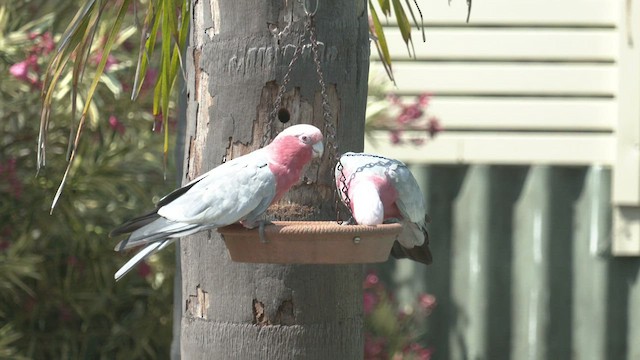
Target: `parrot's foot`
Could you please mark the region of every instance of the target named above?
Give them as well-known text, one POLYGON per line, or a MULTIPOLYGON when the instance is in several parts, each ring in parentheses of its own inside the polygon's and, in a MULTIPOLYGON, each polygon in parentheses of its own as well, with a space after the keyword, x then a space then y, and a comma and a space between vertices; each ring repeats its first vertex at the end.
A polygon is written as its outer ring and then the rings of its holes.
POLYGON ((268 242, 265 235, 265 226, 267 225, 271 225, 274 223, 268 220, 254 220, 249 222, 247 221, 241 221, 241 224, 245 227, 249 229, 255 229, 257 226, 259 232, 260 242, 264 244, 268 242))
POLYGON ((341 225, 355 225, 356 223, 356 222, 352 215, 349 219, 341 223, 341 225))
POLYGON ((270 221, 266 220, 261 220, 263 221, 259 221, 258 225, 258 229, 260 240, 261 243, 264 244, 268 243, 268 242, 265 235, 265 227, 266 225, 270 225, 274 224, 270 221))
POLYGON ((390 218, 383 221, 383 224, 389 224, 400 223, 401 221, 400 219, 396 218, 390 218))

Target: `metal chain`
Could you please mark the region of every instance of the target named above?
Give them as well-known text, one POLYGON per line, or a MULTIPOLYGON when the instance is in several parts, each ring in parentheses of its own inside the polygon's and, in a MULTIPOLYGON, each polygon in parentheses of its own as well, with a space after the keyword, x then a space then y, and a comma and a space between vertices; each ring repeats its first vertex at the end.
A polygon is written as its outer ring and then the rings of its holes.
MULTIPOLYGON (((302 52, 305 35, 304 33, 300 36, 298 45, 289 64, 275 99, 273 108, 269 114, 267 120, 264 125, 262 142, 261 147, 263 147, 272 140, 273 123, 281 106, 283 97, 290 79, 290 75, 294 65, 296 63, 302 52)), ((280 36, 290 29, 292 21, 280 33, 274 34, 278 39, 278 44, 280 40, 280 36)))
POLYGON ((345 204, 350 216, 352 217, 350 205, 350 200, 348 194, 348 189, 346 183, 346 177, 343 171, 343 164, 341 163, 339 149, 337 139, 337 131, 332 121, 331 108, 328 97, 320 60, 319 55, 318 44, 315 26, 315 18, 312 13, 308 18, 306 25, 306 30, 309 34, 309 38, 313 55, 313 60, 315 64, 321 90, 323 117, 325 123, 323 131, 327 136, 327 144, 330 150, 330 158, 336 162, 336 166, 340 174, 338 181, 336 181, 334 172, 334 182, 338 183, 334 194, 334 205, 336 213, 336 222, 340 224, 343 222, 340 215, 340 199, 339 192, 344 193, 345 204))
MULTIPOLYGON (((344 167, 340 160, 339 148, 337 141, 337 131, 332 121, 331 107, 329 101, 321 64, 315 24, 315 16, 319 1, 317 0, 315 8, 312 12, 308 11, 306 4, 299 0, 302 4, 306 13, 305 31, 300 37, 299 43, 289 64, 281 85, 277 94, 272 111, 268 114, 268 120, 265 124, 265 128, 263 133, 262 146, 266 145, 271 140, 272 130, 272 125, 281 107, 283 97, 290 79, 290 74, 294 65, 302 52, 304 42, 307 32, 309 35, 309 40, 315 65, 321 92, 323 117, 325 123, 323 132, 327 137, 327 145, 330 151, 330 158, 334 160, 337 164, 337 168, 340 173, 339 181, 339 185, 334 194, 336 217, 336 222, 341 223, 339 206, 340 200, 339 192, 344 193, 345 203, 350 216, 351 216, 350 200, 348 194, 347 179, 343 171, 344 167)), ((280 33, 274 33, 278 38, 287 31, 291 24, 289 24, 280 33)))
MULTIPOLYGON (((274 102, 274 106, 268 116, 268 120, 265 124, 263 133, 262 146, 264 146, 270 141, 272 137, 273 123, 281 106, 283 97, 286 90, 286 87, 290 80, 290 75, 293 67, 302 52, 302 44, 299 44, 295 51, 293 56, 289 64, 281 85, 278 91, 276 98, 274 102)), ((300 37, 302 42, 304 36, 304 35, 300 37)))
POLYGON ((380 159, 380 161, 368 163, 359 167, 350 175, 349 179, 345 179, 347 183, 351 183, 357 174, 369 168, 377 166, 384 166, 389 163, 393 163, 398 167, 408 168, 407 165, 397 160, 391 159, 383 156, 371 154, 351 153, 342 155, 345 157, 369 157, 373 158, 380 159))

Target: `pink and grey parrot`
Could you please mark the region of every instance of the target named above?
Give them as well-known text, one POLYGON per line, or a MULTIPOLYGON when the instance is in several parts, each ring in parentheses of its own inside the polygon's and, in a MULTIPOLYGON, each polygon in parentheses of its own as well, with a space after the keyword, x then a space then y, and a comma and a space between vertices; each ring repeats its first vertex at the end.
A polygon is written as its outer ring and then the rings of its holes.
POLYGON ((115 251, 122 251, 142 245, 147 245, 116 272, 114 279, 118 280, 128 272, 138 263, 150 255, 166 247, 177 238, 239 222, 247 228, 263 227, 265 223, 262 216, 271 204, 278 201, 300 179, 304 166, 314 158, 322 156, 323 150, 323 136, 319 129, 311 125, 302 124, 289 127, 276 136, 272 142, 263 148, 224 163, 167 195, 159 201, 153 211, 128 221, 112 231, 109 236, 131 233, 128 238, 122 241, 115 247, 115 251))
POLYGON ((399 222, 403 223, 403 230, 394 244, 391 253, 395 258, 408 258, 429 265, 432 261, 426 224, 429 220, 423 196, 415 178, 405 164, 397 160, 391 159, 376 155, 348 152, 341 156, 340 160, 335 169, 336 186, 344 204, 349 206, 355 222, 362 225, 376 225, 384 223, 399 222))

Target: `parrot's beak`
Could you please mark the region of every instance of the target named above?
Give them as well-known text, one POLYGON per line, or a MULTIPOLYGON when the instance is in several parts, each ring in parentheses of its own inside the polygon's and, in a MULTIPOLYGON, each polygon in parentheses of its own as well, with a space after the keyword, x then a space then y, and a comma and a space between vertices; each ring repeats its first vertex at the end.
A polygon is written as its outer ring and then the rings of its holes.
POLYGON ((324 147, 322 141, 320 141, 315 144, 312 147, 313 155, 312 153, 313 158, 318 158, 322 156, 323 155, 324 147))

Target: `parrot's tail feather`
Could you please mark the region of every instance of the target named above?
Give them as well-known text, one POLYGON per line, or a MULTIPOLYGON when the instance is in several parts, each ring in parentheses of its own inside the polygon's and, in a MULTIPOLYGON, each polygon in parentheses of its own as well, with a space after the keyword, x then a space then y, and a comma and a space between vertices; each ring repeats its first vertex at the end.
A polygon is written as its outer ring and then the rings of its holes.
POLYGON ((128 261, 115 273, 114 277, 116 281, 120 280, 121 278, 129 272, 139 263, 154 253, 163 249, 174 241, 174 239, 168 239, 158 242, 152 243, 144 248, 128 261))
POLYGON ((428 265, 432 263, 432 255, 429 246, 429 236, 426 228, 426 224, 420 223, 404 222, 403 232, 399 236, 392 249, 391 254, 395 259, 408 258, 428 265))
POLYGON ((427 242, 423 243, 422 245, 416 246, 412 248, 407 248, 403 247, 400 243, 396 241, 393 246, 391 251, 391 255, 395 258, 399 259, 406 258, 428 265, 432 263, 432 255, 427 242))
POLYGON ((150 212, 135 218, 127 221, 111 231, 109 234, 110 237, 114 237, 120 235, 130 233, 134 231, 151 223, 156 220, 160 217, 157 213, 157 209, 150 212))
POLYGON ((132 232, 128 238, 118 243, 114 250, 117 251, 123 251, 135 247, 155 242, 163 241, 169 238, 175 238, 185 236, 194 233, 203 229, 203 226, 199 224, 194 224, 175 222, 160 217, 155 220, 132 232))

